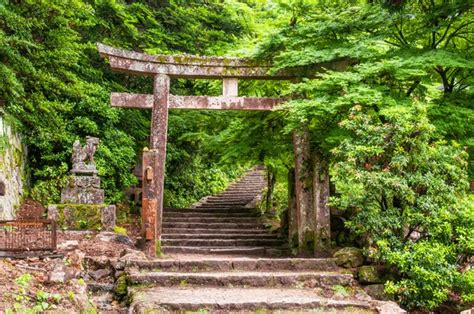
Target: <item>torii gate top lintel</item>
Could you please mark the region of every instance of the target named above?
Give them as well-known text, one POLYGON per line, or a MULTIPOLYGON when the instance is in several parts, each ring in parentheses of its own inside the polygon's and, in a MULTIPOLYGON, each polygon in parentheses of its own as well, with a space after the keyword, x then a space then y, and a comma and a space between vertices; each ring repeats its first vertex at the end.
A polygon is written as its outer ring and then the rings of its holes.
POLYGON ((181 55, 152 55, 111 47, 98 42, 97 47, 101 57, 108 58, 112 69, 119 71, 144 75, 166 74, 174 78, 225 78, 260 79, 290 79, 296 76, 282 72, 269 74, 270 65, 266 64, 257 65, 256 61, 243 58, 208 56, 198 56, 185 54, 181 55))

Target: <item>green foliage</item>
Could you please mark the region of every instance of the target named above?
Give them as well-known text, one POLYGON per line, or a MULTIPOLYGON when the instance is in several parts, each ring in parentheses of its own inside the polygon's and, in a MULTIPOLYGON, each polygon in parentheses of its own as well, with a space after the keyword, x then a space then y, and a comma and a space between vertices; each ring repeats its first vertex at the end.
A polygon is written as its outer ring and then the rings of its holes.
MULTIPOLYGON (((21 131, 25 136, 29 151, 28 160, 33 186, 31 196, 45 204, 59 202, 59 191, 69 168, 72 144, 77 139, 83 140, 88 135, 100 137, 101 141, 96 157, 99 172, 108 203, 122 201, 122 190, 137 183, 131 171, 139 151, 146 145, 149 132, 149 113, 138 110, 111 109, 108 99, 111 91, 150 92, 152 84, 148 78, 136 78, 112 74, 95 49, 95 42, 102 42, 120 47, 154 53, 173 53, 220 54, 242 34, 249 31, 240 15, 244 8, 235 7, 231 10, 219 1, 209 1, 204 4, 200 1, 171 1, 132 3, 117 1, 48 0, 16 3, 7 1, 0 4, 0 77, 0 100, 5 102, 6 110, 20 121, 21 131)), ((180 144, 170 144, 169 151, 178 158, 169 158, 167 166, 168 176, 167 188, 168 205, 182 206, 223 187, 234 174, 233 167, 221 168, 214 166, 216 157, 188 149, 180 144), (192 188, 191 173, 198 178, 197 190, 192 188), (180 169, 193 169, 189 173, 180 169), (187 184, 180 188, 180 182, 187 184)), ((186 133, 206 133, 208 125, 202 125, 202 113, 183 113, 177 112, 170 119, 169 133, 177 139, 186 133), (173 118, 190 120, 184 130, 173 118)), ((188 91, 195 88, 194 83, 183 86, 178 82, 173 82, 173 87, 188 91)), ((196 85, 198 91, 207 88, 196 85)))
MULTIPOLYGON (((436 136, 455 140, 468 147, 469 154, 473 157, 474 115, 472 104, 472 83, 474 66, 473 55, 474 28, 472 7, 465 1, 435 1, 427 2, 407 1, 394 6, 385 1, 355 1, 351 2, 303 1, 290 8, 293 16, 288 25, 281 27, 277 33, 267 37, 256 50, 256 57, 273 60, 275 70, 284 70, 315 75, 317 79, 305 79, 286 90, 292 100, 283 107, 288 110, 286 131, 291 131, 302 123, 308 124, 315 147, 327 153, 347 135, 337 125, 354 105, 361 104, 378 108, 411 102, 415 99, 430 103, 429 115, 438 130, 436 136), (321 62, 345 61, 348 66, 344 72, 328 71, 321 74, 315 73, 321 62)), ((474 170, 473 158, 469 157, 471 178, 474 170)))
POLYGON ((451 292, 456 292, 468 301, 472 295, 472 275, 461 271, 472 252, 473 224, 472 215, 472 199, 465 199, 468 167, 471 181, 474 173, 472 85, 474 69, 473 52, 474 30, 472 5, 465 1, 303 1, 284 5, 286 25, 280 24, 278 31, 266 37, 255 52, 256 57, 273 62, 275 71, 282 70, 313 75, 314 79, 302 79, 283 91, 291 100, 282 106, 286 111, 280 132, 291 132, 303 124, 309 128, 312 149, 331 161, 338 208, 346 209, 347 229, 359 236, 369 252, 374 249, 374 258, 398 268, 397 280, 388 284, 386 289, 411 309, 433 309, 445 301, 451 292), (344 72, 331 70, 331 62, 345 63, 344 72), (326 70, 318 74, 322 62, 326 70), (416 103, 429 104, 421 109, 416 103), (442 140, 455 140, 449 145, 442 140))
MULTIPOLYGON (((362 237, 367 245, 371 247, 372 257, 397 268, 400 281, 386 283, 386 292, 394 295, 409 308, 433 309, 447 299, 449 292, 453 290, 459 277, 469 279, 468 275, 462 275, 458 270, 472 253, 472 233, 474 229, 474 221, 464 219, 467 212, 460 200, 467 203, 465 192, 468 186, 466 172, 466 153, 456 144, 451 145, 433 140, 434 128, 428 123, 425 107, 418 105, 410 107, 400 106, 387 108, 378 113, 366 107, 354 106, 348 118, 340 124, 351 133, 351 137, 345 140, 333 151, 338 161, 332 168, 333 178, 338 194, 333 203, 341 208, 349 208, 354 213, 345 225, 353 232, 362 237)), ((460 290, 468 297, 471 292, 468 284, 460 290)))
POLYGON ((118 226, 114 226, 113 231, 113 232, 118 234, 127 235, 127 229, 123 227, 118 226))

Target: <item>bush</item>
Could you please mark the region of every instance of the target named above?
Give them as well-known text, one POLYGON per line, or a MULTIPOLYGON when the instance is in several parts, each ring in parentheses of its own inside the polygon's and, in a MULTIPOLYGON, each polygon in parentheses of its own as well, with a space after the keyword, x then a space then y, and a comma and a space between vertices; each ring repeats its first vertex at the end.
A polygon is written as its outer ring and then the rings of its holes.
POLYGON ((361 106, 355 106, 347 120, 341 122, 341 126, 351 132, 352 136, 333 151, 339 161, 332 167, 333 177, 338 195, 333 200, 338 207, 349 209, 353 214, 346 223, 346 227, 359 236, 374 259, 395 267, 399 280, 386 283, 386 291, 410 309, 433 309, 446 300, 450 291, 457 290, 468 301, 472 297, 473 277, 470 273, 461 274, 461 269, 473 252, 473 238, 474 222, 472 210, 472 199, 467 199, 466 153, 454 143, 450 145, 433 138, 434 129, 428 122, 424 106, 416 105, 412 107, 394 107, 376 112, 361 106))

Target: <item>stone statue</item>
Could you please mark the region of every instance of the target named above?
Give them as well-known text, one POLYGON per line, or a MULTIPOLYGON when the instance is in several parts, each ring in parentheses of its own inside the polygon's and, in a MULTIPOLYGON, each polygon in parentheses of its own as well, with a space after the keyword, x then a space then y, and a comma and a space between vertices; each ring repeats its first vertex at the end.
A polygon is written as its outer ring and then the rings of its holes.
POLYGON ((86 139, 86 145, 82 148, 80 141, 76 140, 73 145, 73 152, 71 160, 73 165, 71 172, 85 172, 89 171, 96 172, 96 169, 94 159, 94 155, 97 149, 99 142, 99 138, 87 136, 86 139))
POLYGON ((100 179, 94 160, 94 155, 99 144, 99 138, 87 136, 86 139, 86 144, 82 147, 80 141, 76 140, 73 144, 73 150, 71 159, 72 163, 71 175, 69 185, 62 190, 61 197, 61 202, 66 204, 103 204, 104 200, 104 191, 100 187, 100 179))

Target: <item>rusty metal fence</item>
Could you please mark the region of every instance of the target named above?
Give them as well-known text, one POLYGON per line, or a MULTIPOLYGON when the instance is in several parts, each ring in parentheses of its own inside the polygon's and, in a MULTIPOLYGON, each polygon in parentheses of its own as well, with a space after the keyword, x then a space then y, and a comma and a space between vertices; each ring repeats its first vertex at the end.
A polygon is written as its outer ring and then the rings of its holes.
POLYGON ((56 224, 55 220, 0 220, 0 251, 11 251, 15 252, 36 251, 56 250, 57 241, 56 224))

